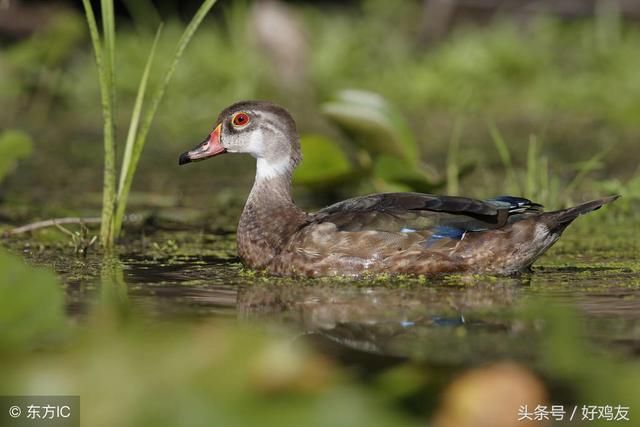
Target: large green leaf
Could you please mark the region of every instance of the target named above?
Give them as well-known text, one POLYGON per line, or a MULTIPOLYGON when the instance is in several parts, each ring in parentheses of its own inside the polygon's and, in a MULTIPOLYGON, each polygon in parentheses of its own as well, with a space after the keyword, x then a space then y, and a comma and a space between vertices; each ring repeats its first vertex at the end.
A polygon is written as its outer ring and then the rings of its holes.
POLYGON ((299 184, 316 187, 326 187, 349 180, 354 170, 343 150, 332 141, 324 136, 312 134, 301 136, 301 142, 303 157, 303 161, 300 166, 296 169, 294 176, 294 181, 299 184))
POLYGON ((433 182, 425 173, 415 166, 406 162, 402 159, 393 156, 381 155, 376 159, 374 167, 374 176, 380 178, 389 183, 400 184, 413 191, 428 192, 433 190, 442 184, 441 182, 433 182))
POLYGON ((30 137, 23 132, 16 130, 5 130, 0 136, 0 181, 16 167, 17 160, 28 156, 32 150, 32 142, 30 137))
POLYGON ((334 100, 325 103, 321 106, 324 114, 337 124, 359 144, 364 148, 374 154, 385 154, 402 158, 408 163, 414 165, 418 164, 418 149, 417 144, 406 121, 397 109, 376 93, 357 90, 345 90, 338 93, 334 100))

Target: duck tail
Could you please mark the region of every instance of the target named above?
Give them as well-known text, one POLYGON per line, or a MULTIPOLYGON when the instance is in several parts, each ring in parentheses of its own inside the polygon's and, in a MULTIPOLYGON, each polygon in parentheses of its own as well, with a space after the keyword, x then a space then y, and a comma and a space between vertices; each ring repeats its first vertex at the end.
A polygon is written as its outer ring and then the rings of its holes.
POLYGON ((614 201, 620 197, 619 195, 614 195, 603 198, 582 203, 573 207, 561 210, 546 213, 542 215, 544 219, 543 220, 548 227, 551 233, 556 233, 561 232, 574 220, 579 216, 596 210, 604 205, 614 201))

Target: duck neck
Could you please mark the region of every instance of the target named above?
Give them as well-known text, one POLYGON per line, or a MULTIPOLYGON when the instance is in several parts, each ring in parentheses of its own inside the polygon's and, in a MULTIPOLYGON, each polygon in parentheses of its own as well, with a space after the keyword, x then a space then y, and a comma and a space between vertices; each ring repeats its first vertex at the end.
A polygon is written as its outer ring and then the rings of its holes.
POLYGON ((294 204, 291 194, 291 187, 292 171, 288 168, 284 173, 269 175, 264 173, 264 169, 258 162, 258 169, 253 187, 245 205, 239 224, 237 235, 238 251, 245 264, 253 268, 264 268, 282 249, 293 233, 297 231, 306 219, 306 213, 301 210, 294 204))

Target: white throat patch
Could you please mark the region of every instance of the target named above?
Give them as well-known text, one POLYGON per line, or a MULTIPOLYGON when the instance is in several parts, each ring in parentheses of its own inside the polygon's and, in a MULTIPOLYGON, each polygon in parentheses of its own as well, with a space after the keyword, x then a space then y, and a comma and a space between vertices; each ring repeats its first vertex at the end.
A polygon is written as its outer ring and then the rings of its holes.
POLYGON ((251 137, 245 149, 247 153, 251 154, 254 158, 259 158, 263 157, 264 151, 264 135, 262 131, 255 131, 251 133, 251 137))
POLYGON ((254 132, 247 146, 247 152, 257 159, 256 176, 256 181, 261 181, 266 180, 285 174, 288 170, 290 166, 288 157, 274 161, 265 159, 264 132, 254 132))
POLYGON ((256 178, 256 182, 261 181, 268 180, 278 176, 284 175, 288 171, 289 167, 289 159, 283 159, 276 162, 270 162, 263 158, 257 158, 256 178))

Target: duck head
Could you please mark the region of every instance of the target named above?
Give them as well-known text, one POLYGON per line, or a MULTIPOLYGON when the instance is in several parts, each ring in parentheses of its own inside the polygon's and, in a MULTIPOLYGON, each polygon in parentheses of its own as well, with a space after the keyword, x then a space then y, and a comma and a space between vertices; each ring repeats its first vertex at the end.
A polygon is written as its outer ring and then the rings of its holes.
POLYGON ((286 109, 271 103, 263 101, 244 101, 232 105, 221 112, 211 133, 195 148, 180 155, 179 160, 180 165, 227 153, 247 153, 257 159, 256 180, 263 180, 283 175, 290 175, 301 159, 299 140, 294 121, 286 109))

